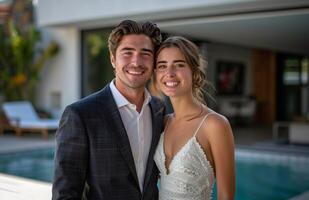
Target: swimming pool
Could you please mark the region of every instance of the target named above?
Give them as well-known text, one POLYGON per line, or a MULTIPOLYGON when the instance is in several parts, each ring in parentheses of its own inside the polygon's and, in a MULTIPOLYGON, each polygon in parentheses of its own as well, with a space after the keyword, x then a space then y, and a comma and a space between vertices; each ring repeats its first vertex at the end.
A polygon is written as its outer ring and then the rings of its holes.
MULTIPOLYGON (((297 195, 309 189, 309 172, 308 168, 309 164, 309 156, 299 156, 286 154, 282 154, 264 151, 260 151, 244 149, 237 149, 236 154, 236 177, 237 181, 236 200, 266 200, 270 199, 275 200, 285 200, 297 195)), ((49 148, 30 151, 6 154, 0 155, 0 172, 25 177, 50 182, 52 181, 53 171, 53 149, 49 148)))
POLYGON ((32 150, 21 152, 8 153, 4 154, 0 154, 0 172, 13 175, 34 179, 48 182, 52 182, 53 172, 53 166, 54 148, 49 148, 47 149, 40 149, 32 150))

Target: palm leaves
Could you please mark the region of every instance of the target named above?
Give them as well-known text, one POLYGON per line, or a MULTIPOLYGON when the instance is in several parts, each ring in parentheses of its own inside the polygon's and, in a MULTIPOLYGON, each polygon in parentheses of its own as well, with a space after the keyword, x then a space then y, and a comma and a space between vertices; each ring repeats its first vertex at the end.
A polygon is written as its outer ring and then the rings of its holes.
POLYGON ((51 42, 48 46, 42 49, 38 49, 38 43, 41 39, 39 31, 34 26, 30 26, 26 29, 22 31, 17 29, 14 25, 13 21, 9 19, 6 29, 4 26, 0 27, 0 94, 4 95, 5 101, 22 100, 29 100, 33 102, 34 96, 35 86, 39 79, 39 74, 47 60, 56 55, 59 50, 58 46, 55 42, 51 42))

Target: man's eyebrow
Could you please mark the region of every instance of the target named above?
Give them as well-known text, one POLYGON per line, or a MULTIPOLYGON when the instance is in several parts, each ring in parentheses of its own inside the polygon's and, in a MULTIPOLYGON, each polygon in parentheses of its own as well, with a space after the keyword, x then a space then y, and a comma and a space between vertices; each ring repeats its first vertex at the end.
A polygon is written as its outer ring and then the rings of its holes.
MULTIPOLYGON (((125 47, 120 50, 121 51, 134 51, 135 49, 136 48, 129 47, 125 47)), ((153 54, 153 51, 151 49, 143 48, 142 49, 143 52, 148 52, 152 54, 153 54)))
POLYGON ((167 63, 167 61, 158 61, 157 64, 167 63))
POLYGON ((153 54, 153 51, 151 49, 143 48, 142 47, 142 51, 145 51, 150 53, 153 54))
POLYGON ((134 48, 129 47, 125 47, 120 50, 122 51, 127 51, 134 50, 134 48))

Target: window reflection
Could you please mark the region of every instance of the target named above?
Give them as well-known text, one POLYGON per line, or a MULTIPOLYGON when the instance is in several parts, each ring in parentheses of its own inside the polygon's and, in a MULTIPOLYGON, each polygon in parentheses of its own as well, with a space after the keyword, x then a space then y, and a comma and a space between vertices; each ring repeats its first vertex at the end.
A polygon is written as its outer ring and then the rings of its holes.
POLYGON ((306 84, 308 83, 309 67, 309 60, 308 58, 304 58, 301 63, 301 78, 302 84, 306 84))
POLYGON ((110 29, 101 29, 99 30, 88 30, 82 32, 82 45, 83 43, 82 50, 83 54, 82 67, 82 96, 86 96, 101 89, 112 80, 114 76, 113 73, 113 68, 110 62, 110 59, 108 47, 108 37, 111 31, 110 29))

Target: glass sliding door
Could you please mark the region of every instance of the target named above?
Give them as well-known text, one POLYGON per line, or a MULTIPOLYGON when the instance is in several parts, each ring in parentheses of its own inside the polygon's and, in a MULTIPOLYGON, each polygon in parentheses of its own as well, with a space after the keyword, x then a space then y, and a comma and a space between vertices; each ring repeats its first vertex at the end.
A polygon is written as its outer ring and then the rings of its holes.
POLYGON ((100 29, 98 30, 88 30, 82 31, 82 75, 82 97, 86 96, 101 89, 113 79, 114 75, 112 66, 110 62, 109 52, 108 47, 108 37, 112 29, 100 29))
POLYGON ((278 55, 278 67, 277 104, 277 120, 286 120, 290 121, 297 120, 304 120, 308 117, 309 107, 308 109, 309 93, 309 84, 308 79, 309 73, 308 66, 309 61, 307 57, 292 55, 278 55))
POLYGON ((309 58, 307 57, 308 58, 303 58, 301 62, 301 104, 301 112, 302 116, 305 116, 309 121, 309 58))

